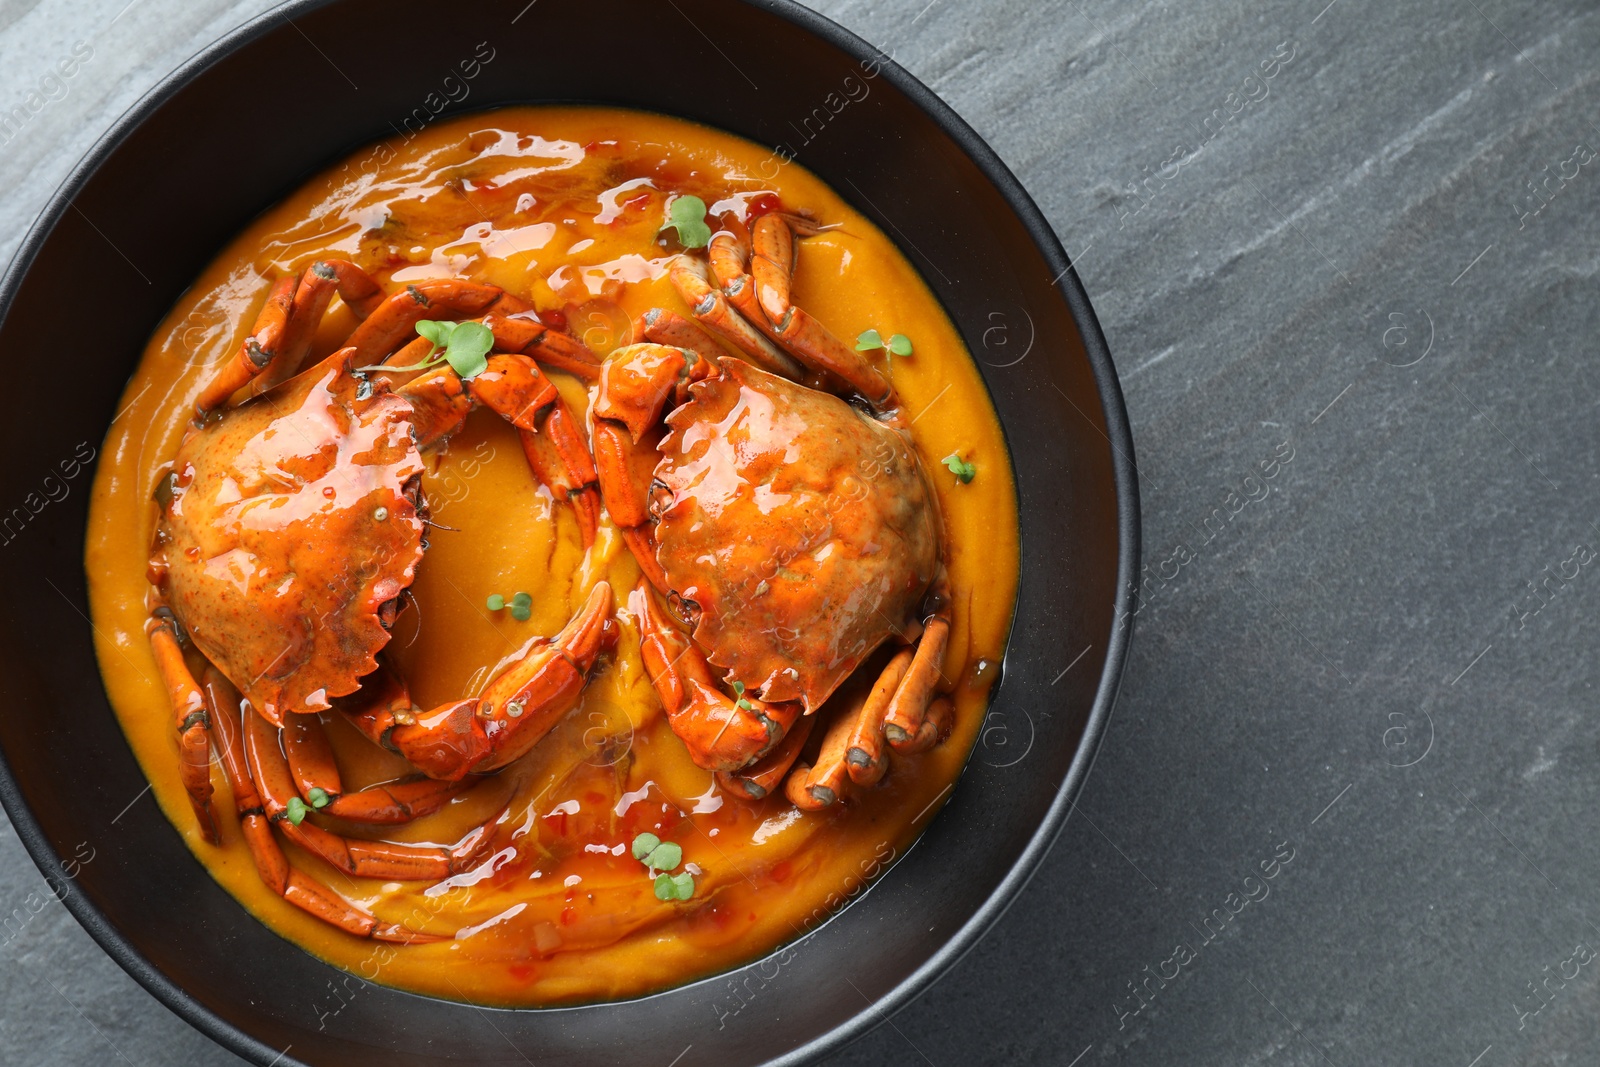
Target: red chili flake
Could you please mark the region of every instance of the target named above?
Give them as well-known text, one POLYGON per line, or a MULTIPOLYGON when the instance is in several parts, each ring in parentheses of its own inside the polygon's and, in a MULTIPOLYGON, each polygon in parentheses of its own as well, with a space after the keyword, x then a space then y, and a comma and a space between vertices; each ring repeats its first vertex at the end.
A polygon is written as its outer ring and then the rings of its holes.
POLYGON ((773 881, 781 883, 787 881, 792 872, 791 861, 784 860, 774 866, 769 872, 769 876, 773 881))
POLYGON ((551 823, 557 836, 566 837, 567 827, 567 813, 563 811, 554 812, 547 816, 551 823))
POLYGON ((746 214, 747 220, 752 220, 774 212, 779 212, 784 209, 781 200, 775 193, 763 193, 753 198, 748 204, 746 214))
POLYGON ((570 905, 562 909, 559 918, 560 925, 565 926, 571 925, 576 919, 576 909, 570 905))
POLYGON ((559 332, 566 332, 568 325, 568 320, 566 314, 557 308, 547 311, 539 312, 538 317, 548 327, 559 332))
POLYGON ((532 979, 534 971, 532 964, 527 963, 511 964, 507 969, 510 976, 515 979, 521 982, 527 982, 532 979))

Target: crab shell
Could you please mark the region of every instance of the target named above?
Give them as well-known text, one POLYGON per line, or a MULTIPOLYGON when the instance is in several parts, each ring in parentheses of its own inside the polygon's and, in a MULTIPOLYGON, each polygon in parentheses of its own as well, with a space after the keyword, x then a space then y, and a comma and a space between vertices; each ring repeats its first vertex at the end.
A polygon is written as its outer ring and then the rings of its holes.
POLYGON ((908 435, 833 397, 726 357, 720 375, 692 384, 688 401, 669 414, 655 475, 673 494, 658 520, 658 559, 674 592, 698 608, 693 637, 712 664, 768 702, 800 700, 811 713, 891 634, 903 633, 937 572, 940 559, 940 521, 933 496, 908 435))
POLYGON ((165 565, 164 596, 196 645, 268 720, 279 724, 284 713, 317 711, 358 688, 360 678, 376 668, 375 654, 390 640, 379 611, 410 585, 422 553, 422 520, 407 484, 424 469, 411 433, 412 405, 403 397, 364 384, 351 373, 349 358, 336 356, 188 433, 175 457, 171 499, 160 515, 155 563, 165 565))

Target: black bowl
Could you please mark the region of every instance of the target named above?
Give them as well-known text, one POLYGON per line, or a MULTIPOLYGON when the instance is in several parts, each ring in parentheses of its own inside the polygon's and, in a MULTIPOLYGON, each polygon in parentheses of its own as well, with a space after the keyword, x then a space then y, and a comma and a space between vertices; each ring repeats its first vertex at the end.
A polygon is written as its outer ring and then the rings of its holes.
POLYGON ((1080 284, 1043 216, 992 150, 935 96, 876 49, 814 13, 787 2, 519 0, 442 9, 416 0, 295 2, 206 48, 119 120, 51 201, 0 284, 0 343, 17 383, 27 367, 56 366, 0 426, 6 461, 0 485, 0 586, 9 594, 0 649, 0 796, 28 850, 96 941, 161 1001, 226 1047, 264 1064, 606 1063, 662 1066, 693 1046, 684 1063, 798 1063, 840 1046, 888 1017, 967 951, 1017 894, 1062 826, 1105 726, 1124 662, 1138 555, 1137 490, 1125 411, 1105 343, 1080 284), (1001 682, 978 747, 944 808, 915 848, 804 941, 743 969, 635 1001, 561 1009, 496 1012, 359 983, 270 932, 213 882, 154 804, 102 690, 87 618, 83 552, 90 465, 77 462, 100 443, 147 338, 176 298, 242 225, 319 170, 362 144, 444 112, 558 100, 608 103, 686 116, 792 153, 893 237, 927 279, 978 359, 1012 447, 1021 515, 1021 588, 1001 682), (483 43, 496 54, 469 83, 444 80, 483 43))

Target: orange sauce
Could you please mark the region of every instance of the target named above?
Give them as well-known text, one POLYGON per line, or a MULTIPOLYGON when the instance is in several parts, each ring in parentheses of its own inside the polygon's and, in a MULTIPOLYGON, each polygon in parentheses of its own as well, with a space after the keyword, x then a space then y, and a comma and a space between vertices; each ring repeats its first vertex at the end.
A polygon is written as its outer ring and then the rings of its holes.
MULTIPOLYGON (((198 277, 153 336, 108 433, 92 496, 86 560, 99 659, 110 699, 161 807, 214 878, 261 921, 328 962, 385 985, 488 1005, 527 1006, 636 996, 747 962, 816 927, 905 849, 947 796, 977 735, 1010 625, 1017 577, 1016 506, 1006 447, 977 368, 941 308, 896 246, 813 175, 729 134, 653 114, 596 108, 512 108, 461 118, 362 150, 257 219, 198 277), (777 792, 758 803, 723 794, 672 734, 641 665, 636 628, 625 601, 640 572, 608 520, 586 554, 570 511, 533 480, 511 427, 478 410, 442 450, 428 454, 424 488, 437 529, 389 648, 422 708, 473 693, 534 636, 558 630, 602 577, 616 590, 621 637, 614 658, 596 670, 579 705, 526 757, 427 817, 383 834, 391 840, 452 843, 482 821, 496 818, 494 848, 480 867, 435 886, 348 878, 286 843, 291 861, 382 919, 449 937, 434 944, 399 946, 360 940, 308 916, 263 886, 232 815, 231 794, 219 767, 212 768, 224 838, 219 848, 201 840, 179 779, 173 721, 144 634, 147 557, 157 514, 151 500, 159 471, 175 452, 198 393, 248 332, 272 279, 329 255, 354 259, 389 289, 423 277, 457 276, 495 283, 547 310, 565 310, 570 328, 600 354, 627 340, 628 322, 653 305, 685 311, 664 275, 674 248, 659 237, 669 193, 698 194, 717 212, 770 193, 836 227, 800 242, 794 299, 845 339, 871 328, 912 337, 915 354, 885 361, 944 512, 954 629, 944 670, 957 706, 953 734, 923 756, 895 757, 886 781, 843 806, 802 814, 777 792), (627 845, 644 830, 679 843, 699 874, 692 901, 662 903, 627 845), (483 609, 489 593, 531 592, 531 620, 483 609), (962 486, 939 461, 957 451, 978 469, 962 486)), ((398 777, 407 767, 331 714, 324 716, 349 789, 398 777)), ((311 357, 334 350, 355 322, 336 300, 311 357)), ((580 418, 589 398, 581 380, 550 372, 580 418)), ((365 830, 318 820, 354 837, 365 830)))

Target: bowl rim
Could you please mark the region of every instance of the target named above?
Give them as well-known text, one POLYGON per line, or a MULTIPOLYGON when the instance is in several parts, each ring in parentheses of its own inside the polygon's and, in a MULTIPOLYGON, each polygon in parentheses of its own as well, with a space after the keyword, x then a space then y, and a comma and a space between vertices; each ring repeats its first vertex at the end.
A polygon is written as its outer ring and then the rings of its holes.
MULTIPOLYGON (((1004 199, 1056 276, 1052 285, 1065 300, 1079 331, 1100 399, 1111 456, 1118 529, 1117 589, 1105 661, 1077 751, 1043 819, 1006 875, 981 906, 903 981, 847 1020, 768 1062, 771 1067, 803 1064, 840 1049, 887 1021, 960 961, 1004 914, 1035 874, 1067 822, 1100 745, 1117 695, 1132 636, 1141 545, 1138 477, 1131 432, 1121 387, 1102 329, 1071 259, 1033 198, 989 144, 941 98, 879 48, 829 18, 793 0, 737 0, 806 31, 860 62, 874 61, 884 78, 920 108, 967 156, 1004 199)), ((132 133, 198 75, 291 19, 341 0, 290 0, 243 23, 198 50, 119 115, 77 163, 34 220, 0 278, 0 325, 38 254, 87 181, 132 133)), ((229 1051, 261 1064, 297 1062, 211 1011, 147 960, 84 894, 67 894, 62 903, 103 951, 166 1008, 229 1051)), ((27 852, 43 874, 50 874, 58 857, 23 797, 8 764, 0 754, 0 800, 27 852)))

